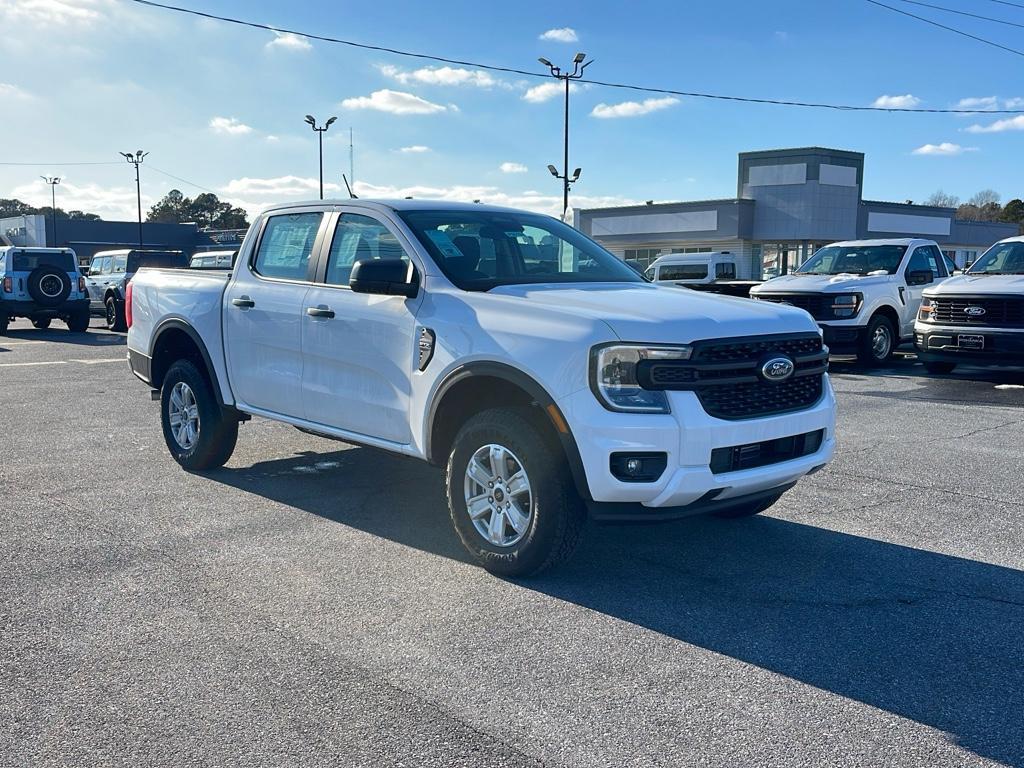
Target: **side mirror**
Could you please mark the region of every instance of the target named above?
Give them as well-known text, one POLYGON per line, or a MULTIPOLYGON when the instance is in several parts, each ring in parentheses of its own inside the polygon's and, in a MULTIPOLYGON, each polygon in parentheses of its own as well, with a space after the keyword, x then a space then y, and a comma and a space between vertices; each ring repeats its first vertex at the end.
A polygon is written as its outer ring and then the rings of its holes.
POLYGON ((355 262, 350 273, 349 288, 356 293, 405 296, 412 299, 418 294, 419 277, 413 263, 400 259, 387 258, 389 259, 362 259, 355 262))
POLYGON ((934 276, 931 270, 915 270, 906 273, 906 281, 908 286, 915 286, 929 284, 934 282, 934 276))

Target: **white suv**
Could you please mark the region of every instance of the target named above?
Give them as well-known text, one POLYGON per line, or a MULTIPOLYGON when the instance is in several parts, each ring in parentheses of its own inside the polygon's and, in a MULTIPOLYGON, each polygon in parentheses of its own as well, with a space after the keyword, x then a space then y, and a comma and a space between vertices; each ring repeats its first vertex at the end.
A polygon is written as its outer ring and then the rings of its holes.
POLYGON ((898 345, 913 338, 914 324, 925 288, 948 278, 953 268, 934 241, 919 239, 889 239, 838 242, 820 249, 793 273, 770 280, 751 290, 750 298, 789 304, 805 310, 817 321, 823 332, 825 342, 834 353, 855 352, 862 364, 878 366, 887 362, 898 345))

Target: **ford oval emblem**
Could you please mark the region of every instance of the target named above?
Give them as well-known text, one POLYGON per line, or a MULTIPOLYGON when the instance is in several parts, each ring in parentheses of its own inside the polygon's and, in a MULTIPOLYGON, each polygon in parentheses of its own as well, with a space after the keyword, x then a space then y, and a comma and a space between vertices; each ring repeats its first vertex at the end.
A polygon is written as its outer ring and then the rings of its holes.
POLYGON ((965 314, 972 317, 978 317, 982 316, 986 314, 986 308, 979 306, 967 306, 964 310, 965 314))
POLYGON ((795 366, 792 360, 786 357, 777 357, 768 360, 761 365, 761 374, 765 380, 775 382, 782 382, 789 378, 794 372, 795 366))

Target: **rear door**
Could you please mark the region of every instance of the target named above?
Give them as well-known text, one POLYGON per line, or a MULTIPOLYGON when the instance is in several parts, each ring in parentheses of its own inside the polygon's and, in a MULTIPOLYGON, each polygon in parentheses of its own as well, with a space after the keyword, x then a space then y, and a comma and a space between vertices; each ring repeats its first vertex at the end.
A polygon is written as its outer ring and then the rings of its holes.
MULTIPOLYGON (((416 344, 416 313, 423 301, 423 290, 414 298, 353 293, 348 284, 353 262, 363 259, 398 258, 409 261, 412 249, 402 233, 390 223, 361 209, 343 209, 332 218, 331 233, 325 246, 315 285, 307 293, 301 324, 305 365, 302 376, 303 403, 308 421, 399 444, 411 443, 409 420, 410 392, 416 344)), ((423 266, 416 257, 416 268, 422 276, 423 266)))
POLYGON ((225 292, 223 313, 226 355, 232 389, 238 404, 254 409, 295 418, 303 418, 301 392, 303 361, 301 335, 304 303, 316 262, 315 256, 322 240, 325 212, 314 209, 297 209, 268 216, 262 221, 260 233, 252 253, 240 262, 225 292))

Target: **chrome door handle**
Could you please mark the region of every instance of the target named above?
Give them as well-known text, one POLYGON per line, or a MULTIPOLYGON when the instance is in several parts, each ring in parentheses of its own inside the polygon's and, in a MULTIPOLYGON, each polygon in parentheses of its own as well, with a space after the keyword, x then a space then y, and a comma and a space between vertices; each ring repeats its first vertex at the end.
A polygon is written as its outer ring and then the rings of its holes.
POLYGON ((335 312, 328 307, 322 305, 315 307, 310 307, 306 309, 307 316, 316 317, 320 317, 328 319, 333 319, 335 316, 335 312))
POLYGON ((249 297, 244 295, 231 300, 232 305, 242 308, 251 308, 255 306, 255 301, 249 297))

